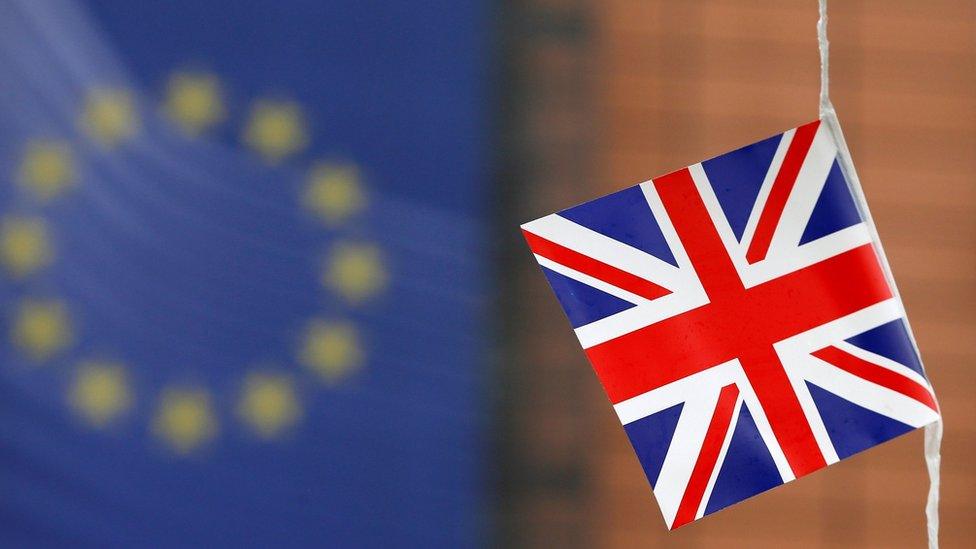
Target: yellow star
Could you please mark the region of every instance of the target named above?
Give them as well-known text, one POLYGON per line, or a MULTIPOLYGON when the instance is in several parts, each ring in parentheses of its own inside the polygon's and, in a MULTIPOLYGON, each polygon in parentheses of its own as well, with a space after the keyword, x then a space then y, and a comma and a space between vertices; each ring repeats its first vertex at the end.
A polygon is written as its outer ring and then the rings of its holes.
POLYGON ((82 417, 95 427, 105 427, 130 408, 132 399, 124 368, 120 363, 92 361, 80 364, 70 394, 71 404, 82 417))
POLYGON ((74 165, 72 153, 67 143, 60 141, 49 141, 43 140, 28 143, 26 149, 19 166, 18 183, 31 192, 40 200, 47 201, 59 195, 74 183, 74 165))
POLYGON ((10 217, 4 219, 0 225, 0 262, 10 275, 16 278, 21 278, 28 275, 49 264, 52 257, 52 251, 49 242, 46 228, 42 220, 33 218, 10 217))
POLYGON ((353 326, 346 322, 332 322, 321 319, 314 319, 307 325, 304 337, 304 344, 300 354, 301 363, 321 376, 326 383, 333 384, 346 378, 361 367, 363 360, 363 354, 357 332, 353 326))
POLYGON ((139 126, 134 100, 130 92, 123 89, 99 89, 91 91, 86 100, 81 121, 82 128, 94 139, 102 144, 110 147, 133 135, 139 126))
POLYGON ((368 244, 341 243, 334 246, 326 261, 322 281, 324 285, 352 303, 359 303, 376 295, 386 287, 388 277, 381 254, 376 247, 368 244))
POLYGON ((191 135, 197 135, 224 119, 225 113, 220 86, 216 76, 202 73, 177 72, 170 77, 167 87, 167 93, 164 106, 164 112, 186 132, 191 135))
POLYGON ((184 389, 170 388, 163 392, 159 408, 154 420, 154 429, 157 435, 170 445, 173 450, 180 454, 187 454, 214 437, 217 431, 217 421, 212 411, 209 396, 205 391, 198 389, 184 389))
POLYGON ((50 300, 26 300, 20 305, 12 330, 12 337, 14 345, 31 359, 37 361, 43 361, 52 357, 67 347, 73 339, 69 318, 65 307, 61 302, 50 300))
POLYGON ((269 163, 276 163, 306 147, 308 138, 303 114, 297 103, 260 100, 253 105, 243 136, 245 143, 255 150, 269 163))
POLYGON ((360 186, 359 170, 353 165, 320 164, 312 170, 303 198, 304 205, 319 216, 327 225, 338 225, 366 207, 366 198, 360 186))
POLYGON ((238 412, 244 421, 261 437, 267 439, 277 436, 296 421, 300 412, 292 381, 287 377, 256 373, 250 373, 245 380, 243 391, 238 407, 238 412))

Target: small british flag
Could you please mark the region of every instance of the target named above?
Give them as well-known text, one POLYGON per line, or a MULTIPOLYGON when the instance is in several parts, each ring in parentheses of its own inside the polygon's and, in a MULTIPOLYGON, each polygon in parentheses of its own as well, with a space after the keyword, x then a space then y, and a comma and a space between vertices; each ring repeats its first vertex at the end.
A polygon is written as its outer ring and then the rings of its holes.
POLYGON ((680 526, 939 419, 939 409, 858 190, 852 184, 827 122, 815 121, 726 154, 523 225, 523 233, 558 298, 624 426, 670 528, 680 526))

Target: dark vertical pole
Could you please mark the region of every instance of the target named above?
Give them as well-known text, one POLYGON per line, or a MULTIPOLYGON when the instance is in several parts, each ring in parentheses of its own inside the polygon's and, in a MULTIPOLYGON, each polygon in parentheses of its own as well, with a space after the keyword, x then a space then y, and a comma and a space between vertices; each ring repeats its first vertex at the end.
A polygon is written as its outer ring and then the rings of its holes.
POLYGON ((590 63, 592 40, 588 3, 581 0, 538 1, 502 2, 499 58, 502 65, 498 105, 497 242, 498 318, 496 462, 500 464, 497 500, 497 542, 504 547, 535 546, 583 547, 587 545, 586 491, 587 449, 586 445, 587 415, 581 388, 594 381, 570 329, 519 233, 519 224, 582 200, 593 185, 592 148, 593 107, 590 63))

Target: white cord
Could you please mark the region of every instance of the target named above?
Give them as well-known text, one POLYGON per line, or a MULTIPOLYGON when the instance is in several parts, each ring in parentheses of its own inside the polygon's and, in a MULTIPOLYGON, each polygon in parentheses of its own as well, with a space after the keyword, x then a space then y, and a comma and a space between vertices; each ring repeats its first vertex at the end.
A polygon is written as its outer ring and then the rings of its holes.
MULTIPOLYGON (((900 297, 869 211, 853 164, 850 160, 850 153, 842 132, 833 106, 829 97, 829 42, 827 38, 827 0, 819 0, 818 38, 821 67, 821 80, 819 110, 821 120, 828 126, 838 145, 842 168, 855 193, 872 236, 887 279, 896 297, 900 297)), ((925 427, 924 453, 930 482, 926 508, 928 545, 930 549, 938 549, 940 470, 940 450, 943 431, 943 423, 941 418, 925 427)), ((918 357, 918 348, 913 335, 910 330, 908 331, 918 357)))
POLYGON ((937 422, 925 426, 925 457, 930 480, 930 485, 926 509, 928 540, 930 549, 938 549, 939 513, 938 509, 940 488, 940 465, 941 459, 940 450, 943 433, 943 425, 941 417, 937 422))
POLYGON ((829 42, 827 38, 827 0, 819 0, 819 18, 817 27, 821 69, 820 80, 820 117, 823 119, 828 112, 833 112, 833 107, 829 98, 829 42))

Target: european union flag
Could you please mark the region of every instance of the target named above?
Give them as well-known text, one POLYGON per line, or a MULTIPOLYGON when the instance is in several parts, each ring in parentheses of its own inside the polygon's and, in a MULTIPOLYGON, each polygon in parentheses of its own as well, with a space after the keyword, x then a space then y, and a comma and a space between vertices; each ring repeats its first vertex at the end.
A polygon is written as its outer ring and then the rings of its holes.
POLYGON ((101 2, 11 0, 0 4, 0 292, 0 544, 7 546, 470 546, 482 539, 482 364, 485 258, 482 94, 486 14, 481 1, 376 4, 368 2, 101 2))

